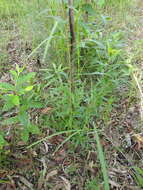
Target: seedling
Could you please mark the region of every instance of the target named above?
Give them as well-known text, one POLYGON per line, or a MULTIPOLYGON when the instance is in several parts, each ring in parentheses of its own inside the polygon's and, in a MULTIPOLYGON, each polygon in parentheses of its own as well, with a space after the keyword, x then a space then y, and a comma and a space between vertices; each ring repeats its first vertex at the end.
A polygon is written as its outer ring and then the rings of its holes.
MULTIPOLYGON (((24 73, 24 67, 20 68, 17 64, 16 69, 10 71, 11 75, 12 81, 11 83, 3 82, 0 83, 0 89, 1 91, 0 98, 2 102, 1 108, 2 110, 2 118, 1 125, 4 126, 10 126, 15 125, 18 132, 17 137, 20 135, 22 140, 26 142, 27 142, 29 138, 29 134, 39 134, 40 131, 37 125, 33 124, 30 120, 30 117, 28 111, 32 108, 40 108, 44 106, 39 102, 34 100, 34 78, 36 73, 32 72, 28 73, 29 74, 24 73), (5 118, 3 115, 8 112, 14 112, 13 116, 5 118)), ((0 137, 0 147, 3 148, 3 146, 7 144, 4 138, 6 136, 5 132, 1 132, 0 137)))

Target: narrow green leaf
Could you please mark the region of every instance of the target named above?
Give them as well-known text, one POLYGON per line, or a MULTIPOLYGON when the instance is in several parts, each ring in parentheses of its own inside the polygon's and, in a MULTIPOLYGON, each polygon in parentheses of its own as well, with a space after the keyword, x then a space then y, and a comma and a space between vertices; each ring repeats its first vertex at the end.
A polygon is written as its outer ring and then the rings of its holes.
POLYGON ((19 96, 15 95, 13 95, 11 96, 12 100, 12 103, 17 106, 18 105, 20 104, 19 96))
POLYGON ((28 81, 35 77, 36 73, 34 72, 30 72, 32 73, 29 73, 25 75, 19 77, 17 83, 17 85, 20 85, 26 82, 30 82, 28 81))
POLYGON ((24 142, 27 142, 29 139, 29 132, 27 128, 26 128, 22 131, 21 138, 24 142))
POLYGON ((2 111, 7 111, 15 107, 16 106, 12 103, 7 101, 6 103, 5 101, 4 107, 3 105, 2 111))
POLYGON ((17 80, 18 79, 18 75, 16 71, 14 70, 10 70, 11 75, 12 73, 13 79, 13 80, 17 80))
POLYGON ((29 125, 29 119, 28 115, 26 111, 22 111, 24 112, 20 112, 18 116, 18 118, 22 125, 25 127, 29 125))
POLYGON ((108 174, 106 166, 106 163, 104 155, 100 141, 98 133, 96 128, 94 124, 95 134, 96 140, 98 153, 101 166, 103 176, 104 182, 104 189, 106 190, 110 190, 109 181, 108 174))
POLYGON ((7 143, 1 134, 0 135, 0 149, 4 148, 2 147, 8 144, 7 143))
POLYGON ((29 102, 29 103, 28 107, 31 108, 43 108, 44 106, 44 104, 40 102, 36 101, 33 101, 29 102))
POLYGON ((18 64, 16 64, 16 70, 19 76, 20 72, 20 68, 18 64))
POLYGON ((4 101, 4 105, 2 111, 7 111, 14 107, 15 107, 15 106, 12 101, 11 94, 7 94, 7 95, 2 96, 2 98, 4 101))
POLYGON ((15 124, 19 121, 17 116, 16 116, 14 117, 13 117, 6 119, 1 123, 4 125, 6 125, 15 124))
POLYGON ((42 61, 43 63, 45 61, 47 54, 50 44, 51 41, 57 28, 59 22, 57 20, 54 25, 48 38, 47 41, 45 48, 45 49, 42 61))
POLYGON ((33 134, 39 134, 40 132, 39 128, 38 127, 38 126, 31 124, 28 126, 29 133, 30 132, 33 134))
POLYGON ((98 0, 98 4, 101 8, 102 7, 105 5, 105 0, 98 0))
POLYGON ((82 5, 82 10, 88 12, 88 14, 92 15, 95 14, 95 10, 93 8, 91 4, 87 3, 82 5))
POLYGON ((33 88, 33 86, 29 86, 25 88, 25 91, 31 91, 33 88))
POLYGON ((5 82, 0 82, 0 89, 2 90, 13 91, 15 88, 13 85, 5 82))

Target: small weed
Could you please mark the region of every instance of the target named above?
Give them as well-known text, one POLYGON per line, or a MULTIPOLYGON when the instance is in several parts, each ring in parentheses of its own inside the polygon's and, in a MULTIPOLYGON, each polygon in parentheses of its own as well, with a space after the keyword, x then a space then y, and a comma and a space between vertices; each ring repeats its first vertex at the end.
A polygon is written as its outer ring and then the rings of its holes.
MULTIPOLYGON (((16 66, 16 70, 12 70, 10 71, 12 79, 12 83, 1 82, 0 85, 1 93, 0 97, 2 106, 2 113, 1 111, 2 116, 1 119, 2 119, 1 123, 3 126, 14 125, 18 127, 15 128, 14 126, 14 130, 19 131, 17 135, 18 138, 19 134, 20 134, 22 139, 26 142, 28 141, 30 133, 35 134, 39 134, 39 130, 38 126, 35 125, 30 122, 30 118, 28 112, 29 109, 34 108, 40 108, 44 105, 39 102, 34 100, 35 98, 34 96, 33 98, 34 92, 34 87, 35 87, 33 79, 34 79, 36 73, 32 72, 27 74, 23 74, 23 72, 24 68, 20 68, 17 64, 16 66), (7 118, 5 118, 3 114, 7 112, 13 112, 14 114, 13 115, 15 116, 11 116, 7 118), (19 129, 18 125, 21 125, 19 129), (22 130, 20 129, 22 126, 22 130)), ((6 143, 4 142, 6 142, 3 137, 9 134, 11 130, 6 134, 0 135, 0 144, 2 148, 6 143)))

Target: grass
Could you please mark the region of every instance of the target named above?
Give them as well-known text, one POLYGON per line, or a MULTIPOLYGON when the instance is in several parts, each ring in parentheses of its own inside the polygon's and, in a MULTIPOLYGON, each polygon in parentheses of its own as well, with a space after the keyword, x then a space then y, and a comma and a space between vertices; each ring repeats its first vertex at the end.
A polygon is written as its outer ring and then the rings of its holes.
POLYGON ((103 176, 104 182, 104 188, 105 190, 109 190, 110 188, 109 181, 108 172, 107 171, 105 158, 102 148, 100 141, 100 139, 96 128, 94 124, 95 131, 95 135, 96 139, 95 137, 96 140, 98 153, 101 166, 103 176))
MULTIPOLYGON (((55 149, 55 154, 69 142, 73 145, 69 151, 74 153, 79 146, 84 148, 88 152, 91 148, 89 134, 94 134, 98 156, 102 175, 97 176, 97 179, 93 179, 88 176, 87 189, 94 189, 95 184, 99 183, 99 188, 104 185, 105 190, 110 190, 108 168, 105 160, 106 156, 99 139, 103 131, 107 129, 111 120, 113 110, 119 103, 120 99, 130 96, 130 79, 132 75, 139 90, 141 102, 142 105, 142 98, 141 79, 138 79, 137 75, 129 72, 127 63, 128 57, 125 52, 126 46, 126 30, 125 26, 129 19, 128 12, 133 5, 133 1, 125 0, 116 1, 112 0, 108 1, 104 0, 97 3, 83 0, 75 1, 74 8, 74 14, 76 41, 74 53, 74 58, 70 51, 70 39, 67 1, 43 0, 34 2, 26 0, 25 1, 13 0, 1 0, 0 5, 1 12, 0 15, 2 22, 0 23, 2 36, 0 40, 0 50, 2 49, 0 56, 0 70, 5 74, 9 68, 5 71, 5 64, 7 63, 11 69, 17 60, 20 68, 24 66, 27 70, 25 72, 33 70, 37 72, 34 89, 31 93, 31 97, 35 100, 41 100, 44 105, 43 109, 50 108, 52 111, 45 114, 40 113, 38 117, 38 124, 42 134, 42 138, 37 136, 34 140, 31 138, 27 148, 30 149, 35 147, 48 140, 61 135, 65 138, 55 149), (50 130, 53 134, 46 135, 44 130, 50 130), (127 87, 128 91, 121 90, 123 86, 127 87), (95 122, 96 128, 91 123, 95 122)), ((33 121, 37 116, 32 117, 30 108, 27 112, 33 121)), ((11 124, 10 131, 13 134, 13 127, 11 124)), ((4 103, 1 100, 0 104, 2 108, 4 103)), ((20 141, 19 137, 16 137, 16 142, 20 141)), ((5 119, 2 115, 0 119, 5 119)), ((10 78, 7 82, 11 83, 10 78)), ((8 137, 4 135, 5 139, 8 137)))

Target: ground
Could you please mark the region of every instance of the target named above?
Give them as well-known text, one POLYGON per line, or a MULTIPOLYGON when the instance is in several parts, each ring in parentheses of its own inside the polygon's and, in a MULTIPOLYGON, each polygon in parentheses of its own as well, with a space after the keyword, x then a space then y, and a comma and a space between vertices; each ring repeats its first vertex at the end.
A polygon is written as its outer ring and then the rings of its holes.
MULTIPOLYGON (((30 145, 36 141, 40 140, 42 141, 34 146, 28 147, 22 141, 10 147, 7 147, 8 149, 1 159, 0 178, 0 190, 11 190, 15 189, 26 190, 47 190, 45 189, 58 190, 62 189, 69 190, 81 190, 104 189, 103 186, 101 174, 101 167, 98 158, 95 136, 92 134, 88 134, 87 142, 88 146, 78 146, 73 150, 72 145, 65 135, 61 134, 56 135, 48 139, 47 136, 55 134, 55 131, 50 129, 44 128, 41 136, 32 136, 30 140, 30 145), (99 187, 95 188, 98 183, 99 187)), ((142 98, 138 87, 142 86, 137 84, 135 78, 142 75, 141 71, 143 58, 142 55, 142 45, 143 29, 142 25, 143 21, 143 10, 141 1, 136 2, 136 6, 129 13, 128 18, 124 23, 120 23, 120 27, 124 29, 128 36, 125 50, 128 57, 133 54, 131 61, 131 63, 137 67, 136 71, 129 80, 133 82, 138 94, 134 94, 134 90, 130 89, 132 96, 122 96, 117 103, 117 106, 112 111, 110 115, 110 119, 107 123, 105 129, 101 130, 100 139, 104 152, 106 156, 106 160, 108 167, 109 181, 111 190, 139 190, 143 188, 143 184, 136 179, 137 172, 137 168, 143 169, 142 160, 142 151, 143 145, 141 116, 142 116, 141 104, 142 98), (131 21, 134 16, 134 22, 131 21)), ((25 58, 30 53, 30 48, 28 44, 22 44, 20 37, 16 32, 18 29, 13 27, 11 33, 13 37, 7 41, 8 67, 5 62, 5 58, 3 58, 4 66, 0 75, 0 81, 8 82, 10 77, 7 71, 13 67, 12 63, 16 63, 19 65, 23 65, 23 57, 25 58)), ((29 72, 39 70, 40 65, 38 58, 36 59, 30 59, 26 67, 29 72)), ((48 107, 47 110, 32 110, 31 116, 35 119, 39 112, 46 115, 52 108, 48 107)), ((125 86, 120 89, 121 93, 128 91, 128 86, 125 86)), ((5 31, 0 29, 1 35, 6 35, 6 26, 5 31)), ((99 121, 99 126, 102 126, 102 121, 99 121)), ((139 175, 137 176, 141 176, 141 181, 143 181, 143 176, 139 175)), ((10 141, 11 137, 10 135, 8 140, 10 141)))

